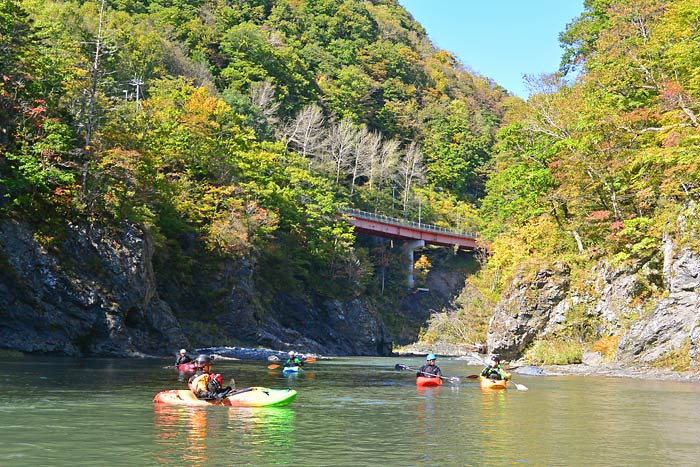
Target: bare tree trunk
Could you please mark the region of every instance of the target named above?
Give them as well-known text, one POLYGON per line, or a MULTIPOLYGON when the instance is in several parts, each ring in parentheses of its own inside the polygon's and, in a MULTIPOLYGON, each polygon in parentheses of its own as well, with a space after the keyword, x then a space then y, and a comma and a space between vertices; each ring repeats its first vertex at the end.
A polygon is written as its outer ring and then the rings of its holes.
POLYGON ((100 9, 98 29, 95 46, 95 51, 94 58, 91 70, 91 85, 88 100, 88 109, 86 117, 85 132, 85 146, 89 147, 91 143, 91 139, 94 128, 96 126, 95 119, 96 121, 95 111, 97 95, 97 90, 100 72, 100 60, 102 53, 103 28, 105 0, 101 0, 100 5, 100 9))
POLYGON ((296 117, 285 125, 281 132, 281 136, 286 140, 287 147, 291 146, 305 158, 316 157, 320 157, 319 153, 324 141, 327 137, 324 127, 324 118, 323 113, 320 107, 314 104, 309 104, 297 113, 296 117))
POLYGON ((369 132, 365 126, 358 132, 357 144, 353 151, 354 157, 351 190, 351 194, 354 193, 354 188, 360 176, 367 176, 370 180, 370 186, 372 176, 371 172, 374 165, 374 161, 378 156, 382 144, 381 135, 377 132, 369 132))
POLYGON ((332 128, 328 140, 328 147, 330 151, 329 155, 334 165, 336 184, 339 184, 341 172, 349 166, 349 159, 353 150, 356 146, 359 133, 350 119, 344 119, 332 128))
POLYGON ((404 191, 403 196, 403 208, 404 214, 406 213, 410 196, 411 189, 414 183, 423 179, 425 169, 423 165, 423 157, 417 144, 418 143, 412 142, 406 152, 404 158, 401 164, 400 169, 404 191))

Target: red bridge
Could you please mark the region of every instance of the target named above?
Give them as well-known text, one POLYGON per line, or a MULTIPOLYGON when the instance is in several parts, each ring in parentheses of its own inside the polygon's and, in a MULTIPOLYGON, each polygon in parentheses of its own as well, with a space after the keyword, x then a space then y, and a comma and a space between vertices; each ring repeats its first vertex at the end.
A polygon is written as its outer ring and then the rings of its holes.
POLYGON ((353 209, 345 209, 344 213, 348 219, 355 227, 355 232, 365 234, 409 241, 421 241, 425 244, 444 246, 457 246, 461 249, 472 250, 476 248, 476 236, 471 233, 457 231, 433 225, 403 220, 353 209))

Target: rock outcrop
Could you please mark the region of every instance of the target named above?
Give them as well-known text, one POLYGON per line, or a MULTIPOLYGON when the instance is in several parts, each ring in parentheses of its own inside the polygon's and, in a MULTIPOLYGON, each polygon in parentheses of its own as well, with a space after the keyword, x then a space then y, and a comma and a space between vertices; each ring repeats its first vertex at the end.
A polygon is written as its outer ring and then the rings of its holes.
POLYGON ((663 272, 668 296, 660 300, 649 314, 635 323, 621 340, 618 347, 618 358, 648 363, 661 358, 667 354, 675 352, 687 346, 692 365, 697 367, 700 363, 700 255, 686 248, 677 249, 670 238, 666 236, 664 244, 664 265, 663 272))
POLYGON ((597 335, 621 335, 615 361, 622 364, 650 364, 672 354, 687 352, 693 369, 700 366, 700 254, 686 246, 678 247, 671 237, 665 236, 663 248, 663 272, 653 259, 622 268, 613 269, 604 261, 590 271, 590 275, 583 286, 571 287, 568 266, 560 264, 544 267, 533 276, 517 275, 502 297, 489 324, 488 347, 490 352, 499 354, 508 359, 518 358, 532 341, 557 332, 567 325, 567 320, 587 318, 590 323, 597 323, 597 335), (645 296, 658 297, 654 303, 639 298, 645 296), (639 293, 646 288, 647 294, 639 293))
POLYGON ((134 226, 126 226, 120 234, 112 234, 97 228, 71 225, 51 239, 40 242, 41 236, 19 221, 3 220, 0 227, 0 347, 24 352, 98 356, 172 355, 175 349, 235 344, 335 355, 385 355, 391 353, 391 340, 378 313, 367 300, 352 298, 345 301, 286 295, 256 289, 253 268, 248 260, 226 261, 195 274, 195 283, 182 286, 171 267, 157 277, 153 270, 154 248, 150 235, 134 226))
POLYGON ((517 358, 538 335, 546 334, 546 330, 561 319, 561 304, 567 296, 570 284, 569 267, 562 263, 558 263, 549 268, 544 268, 535 274, 534 278, 527 279, 522 275, 518 275, 514 280, 511 287, 504 293, 490 321, 487 339, 487 345, 490 352, 498 354, 503 358, 510 359, 517 358))
POLYGON ((0 275, 0 341, 2 347, 28 352, 56 353, 70 355, 103 355, 136 356, 148 353, 163 353, 188 342, 167 304, 160 299, 155 289, 151 259, 153 252, 149 237, 131 226, 118 236, 111 236, 97 229, 68 226, 60 241, 52 240, 43 247, 28 226, 17 222, 8 220, 0 222, 0 261, 3 265, 0 275))

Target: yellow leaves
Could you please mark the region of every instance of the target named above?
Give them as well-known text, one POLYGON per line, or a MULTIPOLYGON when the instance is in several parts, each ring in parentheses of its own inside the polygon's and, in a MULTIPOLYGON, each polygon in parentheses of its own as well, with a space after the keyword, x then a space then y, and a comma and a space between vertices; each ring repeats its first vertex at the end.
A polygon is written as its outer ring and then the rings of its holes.
POLYGON ((419 259, 414 263, 414 269, 421 271, 422 274, 427 274, 430 270, 432 266, 432 264, 429 260, 425 255, 421 255, 419 259))
POLYGON ((616 335, 612 336, 604 336, 592 344, 591 352, 600 352, 603 357, 608 361, 613 360, 617 351, 617 346, 619 341, 621 337, 620 335, 616 335))
POLYGON ((558 226, 554 222, 551 216, 545 215, 533 219, 530 223, 519 227, 507 235, 498 236, 492 244, 490 250, 491 255, 486 270, 497 271, 500 278, 500 285, 508 283, 515 273, 516 269, 522 265, 538 258, 555 258, 574 250, 575 246, 572 238, 558 226))
POLYGON ((179 196, 173 200, 174 205, 181 217, 200 230, 204 244, 209 250, 224 256, 234 257, 245 253, 254 246, 256 240, 264 237, 277 228, 278 220, 275 214, 263 208, 253 201, 241 199, 240 188, 232 185, 219 186, 206 184, 199 186, 184 179, 180 183, 179 196))
POLYGON ((183 108, 185 112, 183 122, 194 128, 201 127, 199 128, 220 129, 219 119, 231 112, 231 108, 221 99, 211 96, 206 88, 198 88, 190 95, 183 108))
POLYGON ((458 66, 458 61, 454 55, 444 50, 439 50, 434 56, 437 61, 445 65, 447 65, 454 69, 458 66))
POLYGON ((240 208, 240 202, 234 198, 235 191, 235 187, 231 185, 219 186, 206 184, 198 185, 188 179, 184 178, 179 181, 178 186, 179 195, 173 201, 175 207, 182 217, 193 225, 200 226, 210 223, 219 211, 236 207, 240 208))

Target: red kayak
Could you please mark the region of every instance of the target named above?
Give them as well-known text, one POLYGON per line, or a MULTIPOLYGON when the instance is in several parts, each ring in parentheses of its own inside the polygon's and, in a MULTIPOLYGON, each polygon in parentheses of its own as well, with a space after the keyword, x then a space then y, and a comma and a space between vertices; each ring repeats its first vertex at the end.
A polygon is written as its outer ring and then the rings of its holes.
POLYGON ((186 372, 193 372, 196 370, 196 366, 195 362, 191 362, 189 363, 182 364, 180 365, 176 365, 176 369, 179 371, 186 372))
POLYGON ((442 385, 442 378, 438 377, 430 377, 418 376, 416 379, 416 386, 421 387, 425 387, 438 386, 442 385))

